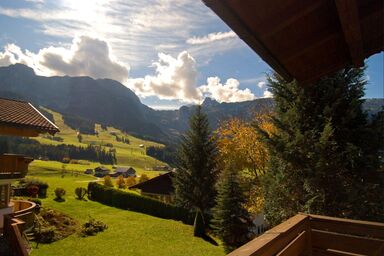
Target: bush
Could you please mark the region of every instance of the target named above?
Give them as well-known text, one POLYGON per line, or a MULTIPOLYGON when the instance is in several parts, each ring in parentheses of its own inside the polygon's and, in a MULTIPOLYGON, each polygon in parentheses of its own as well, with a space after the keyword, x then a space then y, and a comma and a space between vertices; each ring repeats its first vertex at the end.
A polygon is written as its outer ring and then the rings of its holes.
POLYGON ((81 200, 82 200, 87 193, 87 189, 82 187, 78 187, 75 189, 75 193, 78 199, 81 200))
POLYGON ((122 209, 128 209, 132 211, 140 212, 146 214, 162 218, 168 219, 172 219, 182 221, 187 224, 193 224, 193 214, 186 209, 174 206, 151 198, 142 196, 137 194, 126 192, 108 187, 102 185, 95 182, 90 182, 88 185, 88 190, 90 197, 90 199, 104 204, 122 209))
POLYGON ((61 200, 63 200, 63 198, 66 193, 65 189, 61 188, 56 188, 54 192, 55 192, 56 198, 56 199, 61 200))
POLYGON ((132 176, 128 177, 127 177, 125 182, 127 187, 130 188, 128 187, 132 186, 136 184, 136 181, 135 177, 130 177, 132 176))
POLYGON ((139 183, 141 183, 145 181, 149 180, 149 178, 146 174, 142 174, 139 179, 139 183))
POLYGON ((88 222, 84 223, 81 230, 81 236, 83 237, 96 235, 99 232, 101 232, 107 229, 107 225, 104 223, 100 221, 90 218, 88 222))
POLYGON ((104 177, 104 185, 108 187, 113 187, 113 182, 110 176, 108 175, 104 177))
POLYGON ((56 240, 54 239, 55 235, 56 228, 53 226, 46 226, 48 227, 44 227, 37 231, 36 234, 37 240, 41 243, 51 243, 56 240))
POLYGON ((194 222, 194 236, 199 237, 204 237, 205 233, 205 225, 204 220, 202 214, 200 210, 197 210, 194 222))
POLYGON ((28 190, 29 187, 33 185, 38 187, 38 197, 43 198, 45 198, 47 193, 47 188, 49 187, 47 183, 37 179, 25 179, 21 181, 20 180, 18 187, 19 189, 18 194, 19 192, 18 196, 31 196, 28 190), (21 189, 23 188, 26 188, 26 190, 21 189))
POLYGON ((39 188, 38 186, 34 185, 29 185, 27 188, 29 196, 32 198, 36 198, 38 194, 39 188))
POLYGON ((117 188, 121 189, 125 189, 126 187, 126 186, 123 176, 122 177, 121 175, 117 177, 116 184, 117 188))

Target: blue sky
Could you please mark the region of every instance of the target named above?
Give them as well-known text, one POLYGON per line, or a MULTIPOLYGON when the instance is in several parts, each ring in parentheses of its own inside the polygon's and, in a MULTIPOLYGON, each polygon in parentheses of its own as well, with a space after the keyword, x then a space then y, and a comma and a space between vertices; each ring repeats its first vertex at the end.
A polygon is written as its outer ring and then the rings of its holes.
MULTIPOLYGON (((264 84, 265 74, 272 70, 208 8, 201 1, 191 0, 139 0, 135 1, 113 0, 58 0, 54 1, 42 0, 2 0, 0 4, 0 67, 19 62, 32 67, 37 74, 46 76, 59 75, 81 76, 86 75, 95 78, 111 78, 119 81, 136 92, 144 103, 155 108, 174 108, 184 104, 201 102, 207 95, 221 102, 233 102, 271 96, 264 84)), ((366 74, 369 83, 366 89, 366 97, 373 98, 384 97, 383 74, 384 53, 371 56, 366 62, 368 66, 366 74)))

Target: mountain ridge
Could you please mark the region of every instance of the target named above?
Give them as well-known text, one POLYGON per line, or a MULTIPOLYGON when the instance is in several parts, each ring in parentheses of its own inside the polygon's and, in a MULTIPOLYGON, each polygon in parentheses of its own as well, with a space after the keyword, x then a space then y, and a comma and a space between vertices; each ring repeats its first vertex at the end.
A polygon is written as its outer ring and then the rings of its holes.
MULTIPOLYGON (((0 97, 12 98, 29 101, 33 104, 51 109, 64 115, 70 115, 105 125, 110 125, 140 137, 166 143, 174 141, 184 132, 188 129, 188 120, 196 106, 183 106, 176 110, 155 110, 143 104, 135 93, 121 83, 111 79, 95 79, 85 76, 78 77, 62 76, 45 77, 36 75, 34 70, 22 64, 16 64, 5 67, 0 67, 0 97)), ((250 101, 231 103, 220 103, 207 97, 201 105, 208 116, 212 129, 216 129, 220 122, 233 117, 248 120, 257 112, 273 109, 274 101, 270 98, 262 98, 250 101)), ((378 99, 369 101, 367 109, 372 113, 377 112, 380 107, 384 106, 384 99, 378 99)))

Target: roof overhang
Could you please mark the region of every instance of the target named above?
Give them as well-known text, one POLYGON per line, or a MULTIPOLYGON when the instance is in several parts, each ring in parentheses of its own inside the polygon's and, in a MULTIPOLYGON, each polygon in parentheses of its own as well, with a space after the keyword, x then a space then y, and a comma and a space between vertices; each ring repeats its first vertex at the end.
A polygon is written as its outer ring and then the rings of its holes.
POLYGON ((295 79, 302 83, 309 83, 347 66, 360 67, 364 65, 364 59, 383 50, 384 46, 383 37, 383 0, 318 0, 314 1, 290 0, 203 0, 218 16, 268 64, 277 72, 288 81, 295 79))

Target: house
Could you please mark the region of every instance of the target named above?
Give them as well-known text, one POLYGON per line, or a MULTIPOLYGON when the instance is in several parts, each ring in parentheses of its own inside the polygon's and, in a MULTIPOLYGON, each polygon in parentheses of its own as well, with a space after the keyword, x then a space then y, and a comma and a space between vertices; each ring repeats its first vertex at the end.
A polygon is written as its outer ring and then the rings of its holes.
POLYGON ((116 171, 109 176, 113 177, 117 177, 121 175, 122 176, 125 178, 130 177, 136 177, 136 170, 134 168, 130 167, 118 167, 114 170, 116 171))
POLYGON ((95 171, 94 176, 97 177, 101 178, 105 176, 109 175, 110 171, 109 169, 103 166, 98 166, 100 167, 97 167, 93 170, 95 171))
MULTIPOLYGON (((21 200, 11 200, 11 184, 16 182, 24 178, 28 171, 28 164, 34 160, 26 156, 11 154, 2 154, 0 157, 0 236, 4 235, 5 238, 11 238, 9 241, 13 252, 17 255, 24 256, 28 255, 28 251, 26 247, 28 243, 22 235, 25 229, 31 228, 34 224, 33 219, 34 209, 37 205, 32 202, 21 200)), ((58 127, 50 121, 43 115, 31 104, 27 102, 9 99, 0 98, 0 134, 4 135, 28 137, 35 137, 43 133, 48 133, 52 136, 59 131, 58 127)))
POLYGON ((92 169, 86 169, 84 172, 84 174, 90 174, 90 175, 94 174, 94 170, 92 169))
POLYGON ((174 189, 172 181, 173 175, 174 177, 174 172, 168 172, 166 173, 158 176, 146 181, 140 183, 133 186, 129 187, 129 189, 139 189, 141 194, 146 196, 153 197, 162 201, 168 202, 172 202, 173 199, 174 189))

